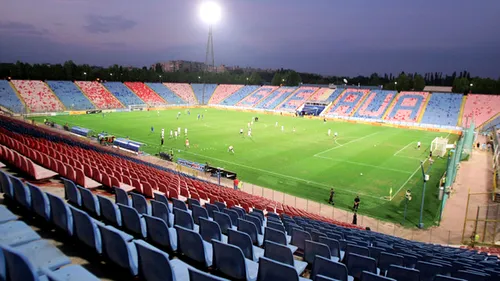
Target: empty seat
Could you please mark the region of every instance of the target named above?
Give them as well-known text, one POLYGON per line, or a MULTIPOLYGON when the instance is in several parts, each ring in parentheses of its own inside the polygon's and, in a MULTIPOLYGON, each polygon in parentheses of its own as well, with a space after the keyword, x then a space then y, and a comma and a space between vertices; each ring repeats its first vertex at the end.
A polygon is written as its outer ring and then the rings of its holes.
POLYGON ((265 231, 264 236, 264 241, 272 241, 286 246, 290 248, 293 254, 298 248, 299 247, 292 245, 288 245, 287 240, 285 232, 270 228, 265 227, 265 231))
POLYGON ((459 270, 456 272, 451 276, 458 278, 467 280, 472 281, 487 281, 491 280, 491 276, 488 274, 483 272, 464 270, 459 270))
POLYGON ((186 203, 178 199, 174 198, 172 198, 173 207, 187 212, 191 214, 191 210, 188 209, 186 203))
POLYGON ((177 226, 177 225, 194 231, 199 233, 199 226, 194 224, 194 222, 192 216, 186 211, 174 207, 173 211, 174 215, 174 225, 177 226))
POLYGON ((206 209, 202 207, 197 205, 193 205, 192 208, 192 214, 194 222, 194 223, 199 225, 199 218, 202 218, 209 219, 208 213, 206 209))
POLYGON ((310 276, 312 280, 316 280, 316 276, 321 275, 337 280, 344 281, 348 281, 348 272, 347 268, 344 264, 337 262, 332 261, 332 260, 317 256, 314 261, 310 276))
POLYGON ((11 176, 11 180, 14 193, 14 200, 27 210, 31 210, 31 195, 28 188, 27 188, 19 178, 11 176))
POLYGON ((312 240, 311 236, 308 232, 301 230, 297 229, 293 229, 292 232, 292 237, 291 244, 297 246, 299 250, 303 251, 305 248, 305 241, 308 240, 312 240))
POLYGON ((205 207, 207 210, 209 217, 214 218, 214 213, 213 215, 214 211, 220 212, 218 211, 220 211, 218 207, 216 205, 207 203, 206 202, 205 207))
POLYGON ((398 281, 419 281, 420 277, 420 273, 418 270, 401 266, 395 265, 390 265, 387 271, 387 277, 393 278, 394 279, 398 281))
POLYGON ((175 228, 169 228, 165 222, 165 221, 157 217, 143 215, 146 224, 148 236, 148 241, 161 248, 170 251, 175 252, 177 249, 177 232, 175 228))
POLYGON ((138 255, 139 265, 139 273, 141 277, 148 281, 163 281, 188 280, 188 269, 190 266, 178 259, 169 260, 168 254, 141 240, 135 240, 134 242, 136 246, 138 255))
POLYGON ((73 207, 70 207, 72 214, 74 222, 74 232, 78 239, 88 246, 95 250, 97 253, 102 254, 102 244, 100 232, 97 225, 103 224, 91 218, 88 214, 73 207))
POLYGON ((203 218, 199 218, 199 232, 204 241, 209 242, 209 243, 214 239, 220 241, 224 243, 227 243, 228 239, 228 237, 222 234, 222 233, 219 226, 216 222, 203 218))
POLYGON ((75 183, 67 179, 63 178, 62 177, 63 184, 64 182, 65 195, 66 199, 70 202, 69 203, 79 207, 82 206, 82 202, 81 195, 75 183))
POLYGON ((150 215, 151 213, 151 206, 147 204, 147 200, 146 199, 143 195, 135 193, 130 193, 132 201, 132 207, 136 209, 139 214, 146 214, 150 215))
POLYGON ((259 235, 262 235, 263 233, 262 221, 258 216, 249 214, 247 214, 242 218, 248 221, 252 222, 255 224, 259 235))
POLYGON ((365 271, 363 271, 361 275, 361 280, 364 281, 395 281, 397 280, 387 277, 381 276, 377 274, 371 272, 365 271))
POLYGON ((453 277, 441 275, 439 274, 435 276, 434 281, 468 281, 468 280, 460 278, 453 277))
POLYGON ((226 214, 230 217, 232 224, 233 225, 237 227, 238 225, 238 221, 239 217, 238 213, 234 210, 228 209, 226 208, 221 211, 226 214))
POLYGON ((21 221, 10 221, 0 225, 0 245, 16 246, 22 244, 41 239, 41 238, 30 226, 25 223, 21 221))
POLYGON ((378 267, 382 273, 382 275, 386 275, 385 274, 388 269, 390 265, 394 265, 403 266, 403 260, 404 260, 403 256, 392 254, 386 252, 382 252, 378 261, 378 267))
POLYGON ((119 203, 118 206, 120 210, 121 215, 123 222, 123 227, 137 237, 142 238, 147 238, 147 231, 144 219, 139 214, 136 209, 124 205, 119 203))
POLYGON ((187 198, 188 208, 191 209, 192 209, 192 206, 201 206, 200 202, 199 201, 199 200, 192 198, 187 198))
POLYGON ((332 257, 330 251, 329 247, 325 244, 308 240, 305 241, 304 259, 308 264, 312 265, 316 256, 320 256, 329 259, 333 261, 339 261, 338 257, 332 257))
POLYGON ((127 206, 131 206, 132 204, 131 200, 128 195, 126 191, 118 187, 114 187, 115 195, 115 203, 119 203, 127 206))
POLYGON ((137 250, 134 243, 131 242, 133 237, 111 226, 98 225, 101 232, 102 240, 102 251, 105 256, 120 267, 127 269, 135 277, 138 273, 138 261, 137 250))
POLYGON ((200 271, 193 268, 189 268, 188 270, 189 274, 189 280, 192 281, 230 281, 227 279, 212 275, 211 274, 200 271))
POLYGON ((201 237, 200 234, 189 229, 180 226, 176 226, 177 233, 178 239, 178 252, 182 253, 185 256, 196 262, 201 264, 206 267, 210 267, 212 265, 213 251, 212 244, 204 241, 201 237))
POLYGON ((230 229, 228 232, 228 243, 236 246, 240 248, 244 254, 245 258, 250 259, 258 263, 259 258, 264 255, 264 250, 260 248, 253 245, 250 236, 246 233, 235 230, 230 229))
POLYGON ((52 223, 57 227, 67 233, 71 236, 73 233, 73 217, 68 205, 60 198, 49 193, 46 193, 50 203, 50 209, 51 213, 50 215, 52 223))
POLYGON ((246 233, 251 237, 252 241, 253 244, 257 246, 262 246, 263 242, 263 235, 258 234, 257 228, 255 224, 252 222, 246 220, 240 219, 239 220, 239 225, 238 230, 246 233))
POLYGON ((328 246, 330 250, 330 254, 332 257, 336 257, 338 260, 342 261, 344 258, 345 252, 340 250, 340 243, 336 240, 326 237, 319 237, 319 242, 328 246))
POLYGON ((17 219, 17 216, 15 215, 9 210, 4 206, 0 205, 0 224, 15 220, 17 219))
POLYGON ((30 191, 32 203, 32 208, 37 215, 48 221, 50 218, 50 205, 49 200, 45 192, 44 192, 39 188, 33 184, 27 183, 27 185, 30 191))
POLYGON ((215 211, 213 211, 213 220, 218 223, 220 227, 223 234, 227 235, 228 231, 228 229, 232 229, 234 230, 237 228, 232 225, 232 223, 231 218, 226 214, 221 212, 215 211))
POLYGON ((150 201, 151 205, 151 210, 152 216, 159 218, 165 221, 169 228, 173 227, 174 223, 174 216, 171 212, 168 207, 168 205, 163 202, 153 200, 150 201))
POLYGON ((440 265, 422 261, 418 261, 415 268, 420 271, 420 280, 423 281, 432 281, 437 274, 441 274, 443 267, 440 265))
POLYGON ((217 206, 220 211, 221 211, 226 208, 226 207, 225 203, 221 202, 214 202, 214 205, 217 206))
POLYGON ((294 267, 299 275, 303 273, 307 266, 307 263, 305 262, 294 259, 293 255, 289 247, 270 241, 266 241, 264 247, 265 245, 265 249, 264 256, 266 257, 294 267))
POLYGON ((362 256, 354 253, 350 253, 347 261, 347 265, 348 271, 350 276, 354 277, 356 279, 360 279, 363 271, 367 271, 369 272, 378 274, 379 272, 377 268, 376 262, 375 259, 366 256, 362 256))
POLYGON ((238 280, 242 280, 253 281, 257 279, 258 267, 258 263, 251 260, 245 258, 243 253, 239 247, 214 240, 212 242, 213 246, 214 262, 214 268, 222 273, 227 276, 238 280))
POLYGON ((98 195, 97 196, 97 197, 102 214, 103 219, 108 223, 112 224, 113 226, 120 227, 122 226, 122 220, 120 211, 117 205, 115 204, 109 199, 105 197, 98 195))
POLYGON ((367 247, 358 246, 358 245, 347 244, 345 252, 345 257, 344 261, 347 262, 350 254, 353 253, 363 256, 369 257, 369 251, 367 247))
POLYGON ((297 272, 293 266, 270 259, 261 256, 259 263, 258 276, 258 281, 291 281, 306 280, 310 280, 303 278, 299 278, 297 272))
POLYGON ((96 196, 94 196, 90 190, 84 188, 80 188, 80 192, 82 200, 82 207, 87 211, 93 216, 96 217, 100 217, 101 214, 99 201, 97 200, 96 196))
POLYGON ((156 192, 154 194, 154 198, 155 200, 163 203, 167 205, 170 212, 172 212, 173 208, 173 204, 169 202, 167 198, 164 194, 156 192))

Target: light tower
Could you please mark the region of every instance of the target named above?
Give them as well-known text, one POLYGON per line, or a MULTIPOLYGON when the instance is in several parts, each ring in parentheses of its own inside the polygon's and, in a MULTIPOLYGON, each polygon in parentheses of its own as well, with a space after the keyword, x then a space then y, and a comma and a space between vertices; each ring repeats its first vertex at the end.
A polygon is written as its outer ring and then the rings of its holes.
POLYGON ((208 24, 209 29, 207 45, 206 50, 206 55, 205 66, 207 71, 211 71, 211 70, 215 69, 215 64, 213 44, 213 25, 219 21, 221 17, 221 9, 219 5, 214 2, 208 1, 203 3, 200 7, 200 16, 203 22, 208 24))

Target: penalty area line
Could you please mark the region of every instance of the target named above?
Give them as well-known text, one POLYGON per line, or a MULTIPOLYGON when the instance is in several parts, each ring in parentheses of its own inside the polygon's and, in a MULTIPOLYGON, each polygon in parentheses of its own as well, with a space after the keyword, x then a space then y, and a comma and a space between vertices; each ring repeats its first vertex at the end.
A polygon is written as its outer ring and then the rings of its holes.
MULTIPOLYGON (((389 201, 393 201, 392 200, 401 190, 413 177, 421 168, 420 164, 417 168, 410 176, 401 186, 394 194, 394 196, 390 197, 389 201)), ((426 161, 427 163, 427 159, 423 161, 423 163, 424 165, 426 161)))
POLYGON ((372 136, 381 133, 379 132, 381 131, 377 132, 367 135, 366 136, 355 139, 344 144, 340 144, 339 146, 333 147, 329 149, 325 150, 314 155, 312 156, 316 157, 329 151, 334 150, 349 144, 352 143, 359 141, 372 136))

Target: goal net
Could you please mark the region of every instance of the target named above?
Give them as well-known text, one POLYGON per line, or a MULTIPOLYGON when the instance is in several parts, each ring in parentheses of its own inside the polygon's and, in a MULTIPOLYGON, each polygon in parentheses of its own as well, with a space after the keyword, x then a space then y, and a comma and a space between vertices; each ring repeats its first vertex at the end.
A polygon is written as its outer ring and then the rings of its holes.
POLYGON ((432 141, 431 146, 432 155, 443 157, 445 156, 447 151, 448 139, 446 138, 441 137, 437 137, 432 141))
POLYGON ((129 110, 132 111, 147 111, 148 106, 145 104, 140 105, 140 104, 138 105, 129 105, 129 110))

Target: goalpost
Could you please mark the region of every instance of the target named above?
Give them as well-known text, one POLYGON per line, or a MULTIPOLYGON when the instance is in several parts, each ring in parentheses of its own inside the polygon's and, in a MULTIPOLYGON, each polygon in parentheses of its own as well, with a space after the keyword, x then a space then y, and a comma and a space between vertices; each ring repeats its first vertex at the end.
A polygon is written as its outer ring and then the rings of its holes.
POLYGON ((441 137, 437 137, 432 141, 431 146, 431 150, 433 155, 443 157, 445 156, 447 151, 448 139, 446 138, 441 137))

